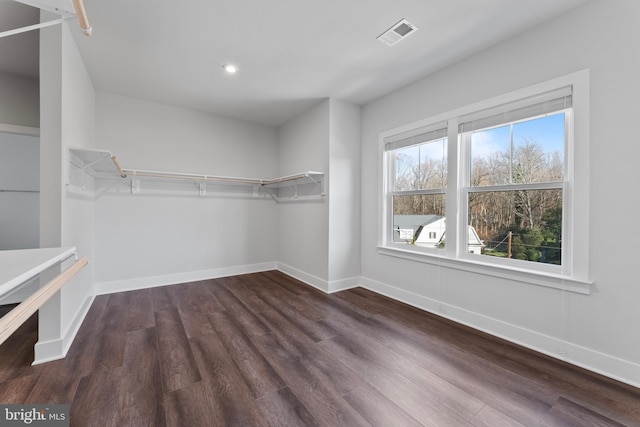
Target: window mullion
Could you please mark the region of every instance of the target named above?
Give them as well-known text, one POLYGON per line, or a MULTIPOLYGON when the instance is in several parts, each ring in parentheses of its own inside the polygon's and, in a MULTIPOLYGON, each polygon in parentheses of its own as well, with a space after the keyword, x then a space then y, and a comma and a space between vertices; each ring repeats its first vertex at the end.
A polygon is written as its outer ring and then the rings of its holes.
POLYGON ((446 235, 445 252, 446 256, 455 258, 459 252, 460 243, 459 232, 458 219, 460 198, 459 189, 461 174, 464 169, 461 165, 461 162, 464 158, 460 151, 460 142, 458 136, 458 121, 456 117, 448 121, 447 168, 447 184, 445 200, 445 214, 446 222, 445 231, 446 235))

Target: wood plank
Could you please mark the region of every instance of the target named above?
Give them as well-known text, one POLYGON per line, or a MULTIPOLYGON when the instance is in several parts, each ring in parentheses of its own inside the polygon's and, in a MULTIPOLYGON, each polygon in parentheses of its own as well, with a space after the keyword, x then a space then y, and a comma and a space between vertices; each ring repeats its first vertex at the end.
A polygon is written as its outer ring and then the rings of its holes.
MULTIPOLYGON (((201 416, 199 422, 195 424, 181 424, 185 425, 238 425, 255 426, 266 425, 263 416, 256 403, 253 395, 247 386, 228 353, 216 333, 203 335, 192 338, 190 342, 198 367, 203 374, 204 380, 200 382, 210 409, 201 416)), ((182 395, 187 392, 183 390, 179 390, 173 393, 175 402, 184 402, 182 395)))
POLYGON ((336 332, 324 323, 317 321, 312 318, 306 316, 304 311, 299 311, 295 306, 287 304, 287 302, 268 293, 263 293, 262 298, 269 308, 276 311, 303 332, 303 333, 316 342, 336 336, 336 332))
POLYGON ((621 423, 597 412, 580 405, 565 398, 560 398, 552 408, 550 412, 553 417, 554 425, 561 426, 573 426, 580 427, 584 426, 601 427, 623 427, 634 424, 621 423))
POLYGON ((188 339, 201 334, 207 334, 212 333, 213 329, 207 317, 208 313, 224 309, 210 291, 204 284, 196 282, 197 283, 175 285, 168 287, 168 294, 170 295, 173 305, 177 308, 188 339))
POLYGON ((314 419, 312 415, 297 397, 287 386, 258 398, 256 402, 263 413, 266 421, 270 426, 295 427, 307 426, 312 427, 319 426, 318 422, 314 419))
POLYGON ((247 335, 252 336, 261 335, 270 333, 270 329, 257 317, 257 313, 254 313, 246 306, 232 293, 226 289, 216 289, 213 292, 216 297, 226 309, 233 318, 241 327, 247 335))
POLYGON ((471 423, 476 427, 526 427, 520 423, 488 405, 486 405, 471 419, 471 423))
POLYGON ((308 364, 293 355, 283 347, 276 336, 268 334, 254 337, 256 344, 278 373, 285 381, 289 387, 320 425, 333 426, 366 426, 370 424, 359 414, 337 393, 325 382, 325 378, 319 375, 317 371, 310 369, 308 364))
POLYGON ((70 408, 70 419, 74 425, 90 427, 118 427, 118 409, 122 367, 116 368, 105 367, 99 369, 90 375, 82 378, 78 386, 70 408))
POLYGON ((267 361, 252 341, 236 323, 229 314, 228 312, 219 312, 210 314, 211 322, 220 340, 223 344, 243 378, 255 398, 259 398, 269 393, 271 393, 286 386, 285 382, 278 375, 273 368, 267 361))
POLYGON ((24 374, 24 368, 29 366, 34 359, 34 346, 37 342, 38 338, 38 315, 36 312, 18 328, 4 343, 0 344, 0 383, 20 376, 24 374))
POLYGON ((118 405, 118 426, 132 426, 147 425, 160 426, 165 425, 164 396, 162 392, 162 378, 158 353, 156 331, 154 327, 146 329, 140 329, 127 333, 126 340, 126 346, 123 364, 118 405))
POLYGON ((369 385, 365 385, 355 389, 345 396, 345 400, 353 407, 373 426, 386 427, 388 426, 419 427, 423 425, 377 390, 369 385))
POLYGON ((22 402, 15 403, 23 403, 40 404, 44 402, 50 404, 69 404, 73 402, 79 384, 82 378, 76 370, 71 367, 65 360, 59 360, 40 365, 44 368, 36 383, 26 399, 22 402))
POLYGON ((124 315, 129 305, 130 295, 126 293, 115 293, 107 296, 106 301, 101 309, 92 315, 96 320, 93 330, 80 330, 65 359, 66 365, 73 369, 82 376, 91 374, 95 369, 107 367, 115 368, 122 366, 124 353, 126 329, 124 315))
POLYGON ((244 275, 221 279, 229 291, 235 295, 238 299, 254 313, 259 313, 266 310, 269 310, 271 307, 265 303, 261 297, 259 297, 256 290, 262 285, 256 280, 254 275, 244 275))
POLYGON ((151 297, 151 289, 143 289, 130 292, 130 298, 127 310, 125 316, 125 327, 127 332, 150 328, 155 326, 155 318, 153 310, 141 310, 140 307, 149 307, 153 305, 153 301, 151 297))
POLYGON ((365 381, 422 424, 426 426, 465 426, 470 424, 463 418, 437 402, 433 401, 420 390, 405 379, 397 376, 388 370, 380 367, 358 354, 347 346, 337 343, 336 338, 319 343, 351 369, 358 372, 365 381))
POLYGON ((39 377, 39 373, 35 373, 32 375, 23 375, 0 383, 0 403, 5 404, 19 404, 25 402, 35 386, 39 377))
POLYGON ((156 321, 157 347, 158 349, 164 392, 170 392, 194 383, 200 381, 201 377, 193 355, 177 309, 175 308, 169 308, 155 313, 156 321))
MULTIPOLYGON (((169 286, 163 286, 159 287, 150 288, 150 292, 153 305, 153 310, 155 313, 172 308, 174 305, 171 296, 169 292, 169 286)), ((176 286, 175 284, 171 286, 176 286)))

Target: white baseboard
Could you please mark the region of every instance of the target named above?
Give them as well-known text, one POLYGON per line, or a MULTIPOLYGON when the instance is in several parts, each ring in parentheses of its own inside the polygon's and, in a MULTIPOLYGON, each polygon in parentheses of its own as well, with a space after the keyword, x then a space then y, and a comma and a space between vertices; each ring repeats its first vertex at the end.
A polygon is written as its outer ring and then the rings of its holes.
POLYGON ((538 352, 625 383, 640 388, 640 364, 625 360, 571 343, 566 341, 496 319, 398 288, 387 284, 363 277, 360 280, 361 286, 372 291, 475 329, 506 340, 538 352))
POLYGON ((34 361, 31 365, 35 365, 55 360, 61 359, 65 357, 93 302, 95 296, 88 296, 85 300, 77 312, 68 328, 60 339, 46 341, 44 342, 38 341, 34 347, 34 361))
POLYGON ((328 283, 328 293, 338 292, 341 291, 361 286, 361 277, 352 277, 338 280, 330 281, 328 283))
POLYGON ((268 262, 257 264, 235 266, 216 269, 203 270, 192 272, 188 272, 121 280, 96 283, 95 291, 97 295, 136 290, 156 287, 211 279, 230 276, 253 273, 277 269, 277 262, 268 262))
POLYGON ((329 293, 329 285, 328 281, 298 269, 290 266, 283 263, 277 262, 277 269, 282 272, 296 279, 320 290, 326 293, 329 293))
POLYGON ((328 294, 360 286, 361 277, 354 277, 331 281, 325 280, 285 264, 281 263, 277 263, 277 269, 282 272, 294 278, 318 289, 328 294))

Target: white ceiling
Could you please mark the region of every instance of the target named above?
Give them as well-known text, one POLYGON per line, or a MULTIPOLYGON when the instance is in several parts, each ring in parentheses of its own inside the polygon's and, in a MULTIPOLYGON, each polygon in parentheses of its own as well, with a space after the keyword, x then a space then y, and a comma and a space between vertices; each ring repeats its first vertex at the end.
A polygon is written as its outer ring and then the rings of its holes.
MULTIPOLYGON (((363 104, 577 6, 587 0, 194 0, 84 0, 87 13, 94 30, 91 38, 83 35, 74 21, 71 28, 97 91, 114 93, 275 126, 279 125, 325 97, 335 97, 357 104, 363 104), (375 38, 403 17, 420 29, 393 47, 384 45, 375 38), (237 64, 241 71, 234 77, 223 75, 222 65, 229 62, 237 64)), ((0 40, 0 71, 37 75, 37 66, 21 50, 5 46, 24 36, 11 36, 0 40)), ((0 0, 0 32, 10 22, 16 25, 19 18, 4 12, 16 6, 27 7, 9 0, 0 0)))

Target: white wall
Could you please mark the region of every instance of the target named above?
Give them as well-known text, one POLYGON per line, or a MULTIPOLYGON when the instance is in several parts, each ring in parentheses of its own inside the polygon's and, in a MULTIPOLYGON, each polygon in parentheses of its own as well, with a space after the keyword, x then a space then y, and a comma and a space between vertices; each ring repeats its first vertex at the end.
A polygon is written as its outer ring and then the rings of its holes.
POLYGON ((279 128, 279 157, 280 175, 286 175, 307 171, 316 171, 325 173, 325 198, 317 201, 299 201, 279 204, 278 212, 278 255, 279 269, 327 292, 352 287, 358 284, 360 272, 360 228, 359 224, 360 206, 360 107, 335 99, 326 99, 314 107, 302 113, 279 128))
MULTIPOLYGON (((278 207, 278 261, 282 270, 322 289, 328 290, 329 210, 327 200, 309 202, 282 203, 278 207)), ((283 176, 306 171, 316 171, 325 173, 325 179, 329 179, 330 101, 327 99, 291 120, 278 129, 279 176, 283 176)))
POLYGON ((330 286, 329 290, 338 289, 356 285, 358 281, 353 279, 360 276, 360 122, 360 107, 335 99, 330 99, 330 106, 329 177, 328 181, 329 225, 329 243, 328 278, 330 286))
POLYGON ((39 128, 39 83, 38 79, 5 73, 0 73, 0 106, 0 123, 39 128))
MULTIPOLYGON (((41 247, 76 246, 79 256, 87 256, 91 263, 39 310, 39 340, 35 347, 35 364, 59 358, 65 355, 93 299, 94 239, 94 209, 91 201, 79 199, 67 192, 65 187, 67 168, 67 146, 94 146, 94 92, 92 84, 70 32, 68 25, 64 24, 40 30, 40 73, 41 77, 40 106, 41 128, 40 159, 40 203, 41 207, 40 224, 41 231, 40 242, 41 247)), ((51 19, 44 12, 43 19, 51 19)))
MULTIPOLYGON (((276 205, 270 198, 236 197, 199 197, 195 184, 189 195, 169 194, 170 186, 154 186, 142 181, 140 194, 131 195, 126 183, 117 184, 112 190, 98 197, 96 204, 96 278, 100 292, 178 282, 267 268, 274 268, 277 254, 276 205), (149 193, 152 186, 159 192, 155 196, 149 193)), ((111 151, 125 168, 241 177, 270 178, 278 176, 276 134, 273 128, 184 109, 142 101, 111 94, 99 93, 97 97, 97 147, 111 151)))
POLYGON ((39 183, 39 150, 40 150, 38 137, 5 133, 0 132, 0 190, 24 190, 36 192, 22 192, 0 191, 0 250, 35 248, 39 247, 39 183))
POLYGON ((634 280, 636 257, 635 243, 640 239, 635 222, 640 205, 632 174, 637 169, 632 147, 636 140, 634 127, 624 125, 634 123, 640 91, 637 77, 640 73, 640 57, 634 54, 639 34, 640 3, 634 0, 593 2, 369 104, 363 108, 362 169, 362 271, 364 283, 369 287, 559 357, 566 353, 567 360, 636 385, 640 385, 640 343, 638 336, 640 289, 634 280), (591 159, 590 202, 590 277, 596 282, 591 295, 581 295, 398 259, 377 254, 379 163, 378 134, 384 131, 585 68, 590 70, 591 115, 590 128, 591 159))

